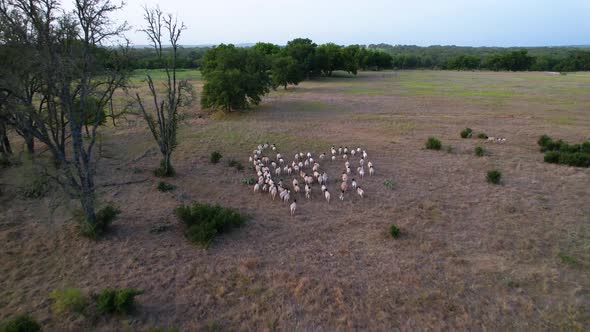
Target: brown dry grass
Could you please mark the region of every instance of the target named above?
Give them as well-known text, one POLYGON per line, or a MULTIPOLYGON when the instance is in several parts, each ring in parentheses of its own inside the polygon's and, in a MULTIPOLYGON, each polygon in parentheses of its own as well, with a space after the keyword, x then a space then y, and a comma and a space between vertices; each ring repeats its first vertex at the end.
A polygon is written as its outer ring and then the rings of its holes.
MULTIPOLYGON (((590 96, 576 92, 590 83, 590 74, 559 76, 536 73, 491 73, 412 71, 400 72, 360 73, 358 78, 340 77, 307 82, 287 91, 275 91, 253 112, 199 118, 189 109, 174 162, 179 176, 168 181, 178 188, 166 194, 155 190, 159 180, 150 176, 160 157, 154 151, 136 162, 132 160, 154 146, 143 123, 132 118, 104 131, 103 155, 98 170, 98 184, 149 179, 134 185, 100 187, 100 199, 117 203, 124 210, 107 239, 94 243, 77 236, 67 203, 52 212, 59 193, 38 201, 22 200, 13 195, 22 181, 23 167, 3 171, 0 222, 0 318, 29 311, 50 330, 147 330, 153 327, 177 327, 183 330, 457 330, 586 330, 590 325, 590 170, 543 163, 535 141, 542 133, 576 142, 588 138, 590 96), (338 201, 334 193, 331 206, 318 199, 307 203, 302 197, 295 218, 288 217, 288 207, 253 194, 239 180, 252 174, 224 166, 229 157, 244 161, 257 143, 274 141, 289 158, 296 150, 328 151, 330 144, 366 147, 378 174, 361 182, 369 198, 338 201), (108 287, 131 287, 143 289, 136 316, 107 318, 94 322, 75 316, 58 317, 51 313, 50 290, 65 286, 81 288, 89 292, 108 287), (246 226, 218 239, 207 252, 187 242, 171 211, 179 204, 193 201, 219 203, 239 209, 253 218, 246 226), (490 155, 478 159, 472 153, 478 139, 461 140, 458 132, 467 126, 492 136, 507 137, 507 144, 484 144, 490 155), (423 150, 427 136, 435 136, 454 148, 452 153, 423 150), (484 173, 495 167, 504 173, 502 186, 487 185, 484 173), (217 148, 225 157, 216 167, 208 163, 208 154, 217 148), (387 236, 389 224, 396 223, 404 233, 397 241, 387 236), (169 223, 172 229, 159 234, 151 233, 152 226, 169 223), (568 266, 559 255, 574 257, 577 264, 568 266), (391 178, 396 185, 392 191, 381 184, 391 178)), ((330 166, 332 179, 339 173, 338 166, 330 166)))

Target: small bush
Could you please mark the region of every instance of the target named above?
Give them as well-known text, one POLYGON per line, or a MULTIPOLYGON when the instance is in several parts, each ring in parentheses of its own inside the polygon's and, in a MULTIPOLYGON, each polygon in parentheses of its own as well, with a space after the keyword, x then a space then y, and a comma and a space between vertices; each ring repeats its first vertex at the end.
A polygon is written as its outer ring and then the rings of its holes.
POLYGON ((462 138, 468 138, 472 137, 473 131, 471 128, 466 128, 460 132, 461 139, 462 138))
POLYGON ((160 181, 157 187, 158 190, 162 192, 164 192, 171 191, 175 189, 175 186, 172 185, 168 183, 161 181, 160 181))
POLYGON ((399 238, 400 234, 401 236, 401 232, 400 229, 395 225, 393 223, 390 227, 389 231, 390 235, 394 238, 399 238))
POLYGON ((213 151, 210 156, 210 161, 212 164, 216 164, 220 161, 222 157, 221 153, 217 151, 213 151))
POLYGON ((8 168, 8 167, 12 166, 12 164, 11 160, 7 157, 3 155, 0 155, 0 169, 4 168, 8 168))
POLYGON ((485 134, 485 133, 481 133, 476 136, 480 139, 488 139, 488 135, 485 134))
POLYGON ((49 181, 47 177, 43 176, 34 176, 32 182, 25 186, 20 189, 20 193, 22 197, 29 199, 36 199, 41 198, 45 196, 49 190, 49 181))
POLYGON ((436 150, 440 150, 442 146, 442 145, 441 141, 434 137, 429 137, 426 143, 426 149, 436 150))
POLYGON ((144 292, 139 290, 126 288, 127 289, 106 289, 96 296, 97 307, 100 313, 107 314, 117 313, 120 314, 130 314, 134 309, 134 297, 141 294, 144 292))
POLYGON ((94 239, 98 239, 107 232, 110 225, 116 218, 121 212, 118 208, 110 204, 108 204, 96 212, 96 224, 92 225, 84 221, 82 222, 82 226, 81 233, 85 236, 94 239))
POLYGON ((244 168, 244 167, 241 162, 237 161, 238 160, 231 159, 230 161, 229 159, 228 166, 231 167, 235 167, 238 171, 242 171, 244 168))
POLYGON ((563 253, 559 253, 558 256, 560 258, 562 262, 570 266, 575 266, 577 263, 577 261, 572 257, 563 253))
POLYGON ((537 142, 541 148, 541 152, 545 152, 544 161, 550 163, 563 164, 576 167, 590 167, 590 142, 585 142, 581 144, 574 144, 572 145, 562 140, 555 141, 547 135, 542 135, 537 142))
POLYGON ((544 161, 548 163, 559 163, 560 152, 556 151, 549 151, 545 153, 544 157, 544 161))
POLYGON ((492 170, 487 172, 487 182, 490 183, 495 184, 499 184, 502 176, 501 172, 497 170, 492 170))
POLYGON ((35 319, 28 315, 20 315, 15 317, 6 319, 0 323, 0 332, 34 332, 41 331, 41 326, 35 319))
POLYGON ((475 155, 479 157, 481 157, 485 155, 485 150, 481 147, 477 146, 479 147, 476 147, 474 151, 475 151, 475 155))
POLYGON ((234 228, 241 226, 248 218, 232 209, 215 205, 194 203, 192 206, 182 205, 175 209, 175 213, 186 226, 185 236, 192 242, 208 247, 217 234, 221 234, 230 231, 234 228))
POLYGON ((559 164, 563 164, 576 167, 590 167, 590 153, 577 152, 575 153, 560 153, 559 160, 559 164))
MULTIPOLYGON (((542 148, 547 146, 553 140, 547 135, 542 135, 538 140, 537 142, 540 147, 542 148)), ((542 149, 541 151, 543 152, 544 150, 542 149)))
POLYGON ((387 181, 383 181, 385 182, 383 183, 385 187, 391 190, 393 190, 395 188, 395 184, 393 180, 385 180, 387 181))
POLYGON ((242 184, 251 185, 255 184, 256 183, 256 179, 251 177, 249 178, 242 178, 241 181, 242 184))
POLYGON ((88 304, 87 299, 80 289, 76 288, 66 288, 62 289, 57 289, 52 291, 49 297, 55 301, 52 307, 54 312, 58 313, 71 312, 78 313, 82 313, 88 304))

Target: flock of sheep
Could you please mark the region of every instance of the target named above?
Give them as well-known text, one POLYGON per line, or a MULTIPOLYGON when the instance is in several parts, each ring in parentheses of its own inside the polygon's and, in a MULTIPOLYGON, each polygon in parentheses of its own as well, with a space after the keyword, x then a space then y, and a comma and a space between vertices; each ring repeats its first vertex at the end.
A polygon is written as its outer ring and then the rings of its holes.
POLYGON ((278 197, 284 203, 289 203, 293 197, 290 207, 291 216, 295 214, 297 207, 297 199, 293 196, 305 194, 306 199, 312 199, 312 193, 316 185, 321 188, 321 194, 329 204, 332 196, 328 189, 330 178, 326 172, 321 167, 320 162, 330 162, 343 161, 343 171, 340 177, 341 182, 339 199, 344 200, 350 186, 354 192, 364 199, 364 191, 352 175, 352 162, 356 162, 358 166, 355 173, 362 179, 367 175, 372 176, 375 172, 372 162, 367 159, 367 152, 360 148, 352 149, 332 146, 330 150, 332 156, 322 153, 317 158, 310 152, 305 153, 301 152, 295 154, 291 163, 287 162, 284 156, 278 152, 275 144, 259 144, 249 158, 249 162, 253 165, 257 176, 257 181, 254 185, 253 192, 258 193, 268 193, 273 202, 278 197), (292 184, 292 191, 280 176, 287 176, 292 184), (359 160, 354 160, 356 156, 359 160), (276 156, 276 159, 271 158, 276 156))

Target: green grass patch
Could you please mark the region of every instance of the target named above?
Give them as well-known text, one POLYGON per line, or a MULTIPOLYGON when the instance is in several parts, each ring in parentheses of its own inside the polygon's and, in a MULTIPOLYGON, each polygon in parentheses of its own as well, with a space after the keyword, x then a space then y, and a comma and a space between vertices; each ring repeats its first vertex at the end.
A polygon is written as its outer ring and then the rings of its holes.
POLYGON ((123 289, 105 289, 95 296, 95 298, 99 312, 103 314, 111 314, 116 313, 125 315, 133 312, 135 305, 134 299, 138 295, 142 294, 144 291, 128 288, 123 289))
POLYGON ((85 294, 80 289, 76 288, 65 288, 61 289, 56 289, 51 292, 50 297, 54 302, 52 306, 53 311, 59 314, 67 312, 71 312, 81 314, 88 305, 88 300, 85 294))
POLYGON ((20 315, 15 317, 10 317, 0 322, 0 332, 37 332, 42 330, 41 325, 32 317, 28 315, 20 315))
POLYGON ((559 253, 558 256, 564 264, 568 265, 569 266, 574 266, 578 264, 578 262, 572 257, 563 253, 559 253))

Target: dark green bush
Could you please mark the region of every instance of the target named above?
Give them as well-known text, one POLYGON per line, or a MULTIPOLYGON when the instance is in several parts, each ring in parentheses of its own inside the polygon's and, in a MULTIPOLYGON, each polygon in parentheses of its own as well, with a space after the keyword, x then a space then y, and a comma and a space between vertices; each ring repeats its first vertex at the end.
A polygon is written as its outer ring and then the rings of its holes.
POLYGON ((488 137, 489 136, 484 133, 479 133, 477 137, 480 139, 487 139, 488 137))
POLYGON ((107 314, 117 313, 120 314, 130 314, 134 309, 134 300, 135 296, 142 294, 144 291, 126 288, 124 289, 106 289, 102 291, 96 297, 97 307, 100 313, 107 314))
POLYGON ((175 189, 175 186, 172 185, 168 183, 161 181, 160 181, 157 187, 158 190, 162 192, 164 192, 171 191, 175 189))
POLYGON ((116 218, 121 212, 118 208, 110 204, 108 204, 96 212, 96 224, 92 225, 86 222, 82 222, 81 231, 82 235, 94 239, 98 239, 107 232, 110 225, 116 218))
POLYGON ((41 331, 41 326, 35 319, 28 315, 21 315, 6 319, 0 323, 0 332, 34 332, 41 331))
POLYGON ((426 143, 426 149, 436 150, 440 150, 442 146, 441 141, 434 137, 429 137, 426 143))
POLYGON ((80 289, 76 288, 64 288, 62 289, 56 289, 51 292, 50 297, 52 299, 55 301, 52 307, 55 313, 62 313, 67 311, 77 313, 82 313, 86 307, 88 302, 86 297, 80 289))
POLYGON ((394 238, 398 238, 401 234, 401 232, 399 228, 395 225, 393 223, 390 227, 389 231, 390 235, 394 238))
POLYGON ((175 213, 186 226, 185 236, 192 242, 208 247, 217 234, 221 234, 230 231, 235 228, 240 226, 248 219, 235 210, 217 205, 195 203, 191 206, 187 205, 182 205, 175 209, 175 213))
POLYGON ((0 169, 4 168, 8 168, 8 167, 12 166, 12 163, 10 159, 9 158, 2 155, 0 155, 0 169))
POLYGON ((501 172, 497 170, 492 170, 487 172, 487 182, 490 183, 495 184, 499 184, 502 176, 501 172))
POLYGON ((545 152, 544 161, 548 163, 555 163, 578 167, 590 167, 590 142, 585 142, 581 144, 574 144, 572 145, 562 140, 555 141, 547 135, 542 135, 537 142, 541 148, 541 152, 545 152))
POLYGON ((212 164, 216 164, 220 161, 222 157, 221 153, 217 151, 213 151, 210 156, 210 161, 212 164))
POLYGON ((233 159, 230 159, 228 163, 228 166, 231 167, 235 167, 238 171, 242 171, 244 168, 244 167, 241 162, 238 161, 233 159))
POLYGON ((479 147, 476 147, 474 151, 475 151, 475 155, 479 157, 484 156, 485 154, 485 150, 481 147, 477 146, 479 147))
POLYGON ((473 131, 471 128, 466 128, 460 132, 461 139, 462 138, 467 138, 472 137, 473 131))

